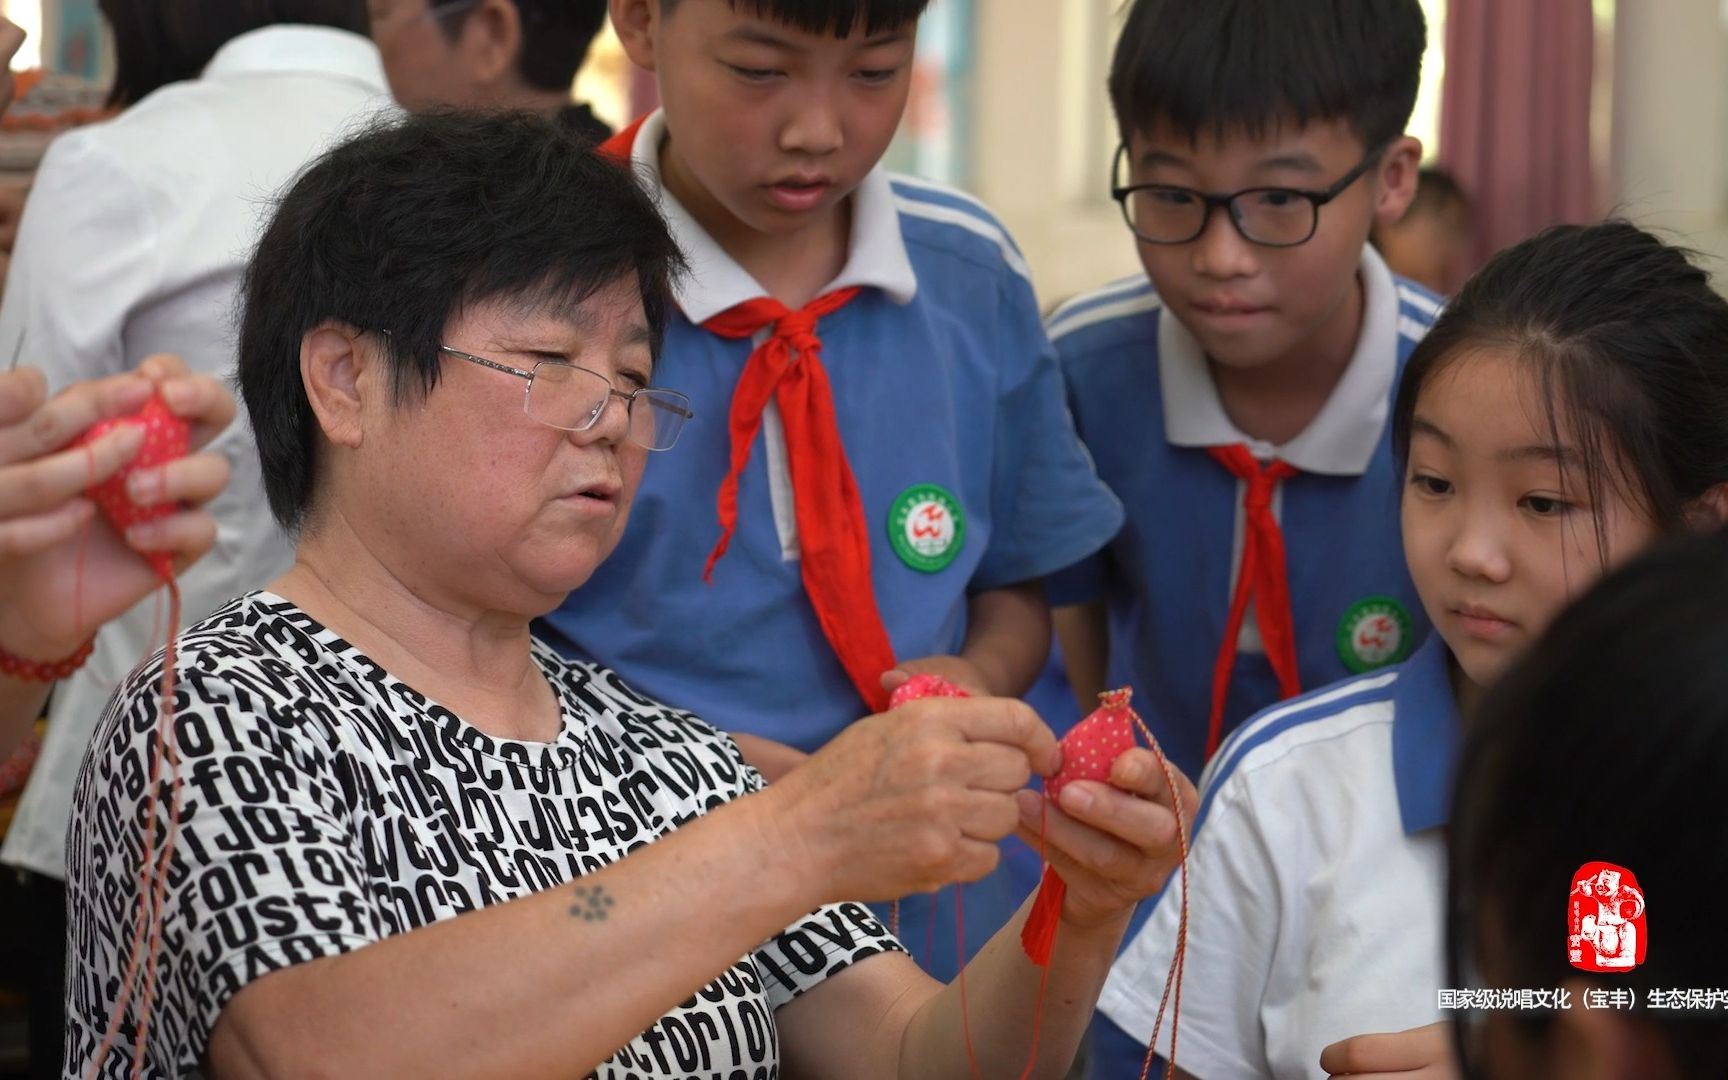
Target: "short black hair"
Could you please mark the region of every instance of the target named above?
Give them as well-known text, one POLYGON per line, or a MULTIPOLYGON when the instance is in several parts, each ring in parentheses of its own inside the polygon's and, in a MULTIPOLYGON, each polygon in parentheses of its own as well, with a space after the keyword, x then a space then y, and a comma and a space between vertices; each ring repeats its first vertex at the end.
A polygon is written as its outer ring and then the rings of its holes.
MULTIPOLYGON (((1728 537, 1688 532, 1665 540, 1602 581, 1559 617, 1526 655, 1512 665, 1488 693, 1469 729, 1456 780, 1450 839, 1447 934, 1450 976, 1444 985, 1466 987, 1469 959, 1491 985, 1506 988, 1556 987, 1577 977, 1596 987, 1631 989, 1639 1006, 1627 1016, 1662 1033, 1682 1076, 1713 1079, 1728 1075, 1728 1013, 1646 1009, 1648 990, 1719 985, 1721 952, 1703 944, 1721 937, 1721 898, 1728 893, 1728 820, 1716 802, 1728 787, 1728 559, 1728 537), (1562 946, 1562 910, 1576 871, 1589 862, 1609 862, 1630 870, 1647 900, 1650 939, 1643 964, 1605 977, 1574 970, 1562 946)), ((1552 1020, 1553 1012, 1514 1011, 1512 1021, 1534 1031, 1552 1020)))
POLYGON ((196 78, 222 45, 246 32, 277 24, 303 24, 333 27, 364 35, 370 30, 365 0, 99 0, 100 9, 110 25, 115 49, 115 74, 108 101, 111 106, 126 106, 167 84, 196 78))
MULTIPOLYGON (((542 90, 569 90, 595 38, 605 26, 608 9, 607 0, 511 0, 519 14, 522 33, 521 51, 517 59, 518 72, 529 86, 542 90)), ((455 40, 474 7, 457 7, 439 22, 447 38, 455 40)))
MULTIPOLYGON (((740 10, 814 34, 844 36, 859 28, 866 35, 898 29, 918 21, 928 7, 929 0, 726 0, 733 10, 740 10)), ((662 0, 662 17, 669 16, 680 0, 662 0)))
POLYGON ((266 493, 276 519, 287 529, 299 528, 312 500, 319 430, 302 382, 299 358, 303 336, 328 320, 379 332, 399 401, 432 391, 441 371, 438 348, 448 323, 470 305, 498 299, 556 305, 576 303, 612 283, 634 279, 640 292, 657 356, 683 259, 656 204, 634 173, 595 153, 589 143, 552 122, 522 113, 463 114, 445 111, 381 122, 323 155, 293 183, 264 231, 244 277, 237 377, 258 445, 266 493))
MULTIPOLYGON (((1591 505, 1600 508, 1609 485, 1617 485, 1663 531, 1684 525, 1692 501, 1728 477, 1728 304, 1686 252, 1623 220, 1597 224, 1555 226, 1498 253, 1462 287, 1409 357, 1394 404, 1392 442, 1401 471, 1408 458, 1415 406, 1424 386, 1449 364, 1477 348, 1504 349, 1533 371, 1554 441, 1558 445, 1561 415, 1569 419, 1591 505), (1628 476, 1615 475, 1612 465, 1623 461, 1628 476)), ((1606 556, 1606 523, 1597 515, 1597 542, 1606 556)))
POLYGON ((1218 135, 1239 131, 1258 136, 1285 122, 1300 124, 1345 119, 1369 148, 1381 147, 1403 133, 1416 99, 1427 28, 1419 0, 1134 0, 1116 47, 1107 85, 1123 140, 1163 124, 1193 142, 1203 132, 1218 135))

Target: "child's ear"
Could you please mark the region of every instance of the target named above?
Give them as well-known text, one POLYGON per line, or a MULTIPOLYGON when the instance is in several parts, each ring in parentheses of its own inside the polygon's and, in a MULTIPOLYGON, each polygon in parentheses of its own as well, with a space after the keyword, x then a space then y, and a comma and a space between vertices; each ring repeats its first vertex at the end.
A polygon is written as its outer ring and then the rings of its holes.
POLYGON ((1688 504, 1685 511, 1687 523, 1693 527, 1707 531, 1720 529, 1728 525, 1728 481, 1711 486, 1688 504))
POLYGON ((1416 137, 1405 135, 1393 140, 1382 153, 1376 172, 1376 187, 1375 222, 1383 227, 1393 225, 1401 219, 1415 196, 1422 153, 1422 144, 1416 137))
POLYGON ((660 0, 609 0, 609 12, 614 30, 626 54, 634 64, 648 71, 657 71, 655 43, 662 19, 660 0))

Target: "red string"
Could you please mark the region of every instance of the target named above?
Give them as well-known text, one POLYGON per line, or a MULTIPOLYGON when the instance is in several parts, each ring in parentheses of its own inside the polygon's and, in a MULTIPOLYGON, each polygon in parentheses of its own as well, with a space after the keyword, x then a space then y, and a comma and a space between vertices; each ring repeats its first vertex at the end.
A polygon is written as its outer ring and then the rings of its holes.
POLYGON ((963 1038, 970 1076, 976 1078, 981 1076, 971 1037, 966 985, 966 956, 963 911, 961 900, 961 887, 956 883, 956 951, 959 968, 957 979, 961 1006, 963 1038))
MULTIPOLYGON (((1050 964, 1039 965, 1040 973, 1039 982, 1032 1022, 1031 1043, 1027 1064, 1021 1075, 1021 1080, 1029 1080, 1038 1060, 1039 1043, 1041 1028, 1041 1020, 1050 964)), ((1049 799, 1040 799, 1039 851, 1043 852, 1047 839, 1047 814, 1049 799)))
MULTIPOLYGON (((85 624, 83 616, 82 587, 85 574, 84 570, 88 538, 94 514, 85 521, 79 533, 74 580, 74 623, 78 638, 85 638, 84 630, 85 624)), ((86 443, 83 447, 87 468, 87 489, 95 485, 96 466, 92 444, 86 443)))
POLYGON ((139 1016, 134 1035, 132 1075, 143 1076, 145 1051, 154 1001, 167 889, 173 853, 180 826, 181 784, 178 754, 173 728, 176 663, 175 635, 181 618, 181 597, 176 581, 170 576, 164 581, 168 594, 169 617, 159 692, 158 721, 153 741, 148 786, 149 792, 143 810, 145 832, 139 866, 140 877, 134 925, 117 1003, 88 1075, 96 1077, 116 1040, 136 987, 139 1000, 139 1016), (157 808, 166 765, 169 791, 166 834, 158 851, 157 808))
POLYGON ((1180 905, 1178 936, 1139 1080, 1147 1080, 1156 1051, 1157 1042, 1167 1003, 1171 1010, 1171 1051, 1167 1061, 1165 1075, 1168 1080, 1173 1080, 1175 1074, 1182 977, 1185 964, 1186 939, 1189 911, 1189 888, 1187 868, 1189 841, 1181 797, 1172 768, 1156 739, 1137 713, 1130 709, 1130 716, 1156 757, 1172 799, 1172 806, 1176 815, 1179 847, 1180 905))

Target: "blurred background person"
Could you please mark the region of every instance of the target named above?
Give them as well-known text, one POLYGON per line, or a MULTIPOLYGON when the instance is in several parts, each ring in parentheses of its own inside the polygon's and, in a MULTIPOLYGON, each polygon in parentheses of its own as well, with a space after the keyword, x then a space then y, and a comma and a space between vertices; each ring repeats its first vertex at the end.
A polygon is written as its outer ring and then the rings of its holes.
POLYGON ((607 17, 606 0, 370 0, 371 31, 382 57, 393 95, 406 109, 421 111, 437 107, 519 109, 542 113, 595 142, 602 141, 613 133, 587 103, 572 102, 572 85, 607 17))
POLYGON ((1455 292, 1467 274, 1472 231, 1472 206, 1469 198, 1451 174, 1439 166, 1421 168, 1415 198, 1397 223, 1376 226, 1370 239, 1394 273, 1410 279, 1444 296, 1455 292))
MULTIPOLYGON (((60 135, 43 156, 27 201, 0 311, 0 367, 26 363, 40 367, 51 395, 80 380, 120 374, 155 352, 181 355, 192 372, 227 379, 235 366, 233 314, 241 272, 271 199, 311 158, 358 119, 390 105, 361 0, 101 0, 114 45, 113 101, 120 115, 60 135)), ((164 640, 153 602, 145 602, 99 629, 89 661, 54 688, 40 754, 0 851, 0 860, 21 872, 33 1066, 40 1075, 58 1075, 63 972, 64 852, 72 786, 91 731, 118 682, 164 640)), ((229 598, 267 581, 288 564, 292 547, 267 513, 251 431, 244 421, 230 425, 210 446, 228 461, 232 482, 208 507, 219 525, 211 553, 182 577, 183 618, 189 625, 229 598)))

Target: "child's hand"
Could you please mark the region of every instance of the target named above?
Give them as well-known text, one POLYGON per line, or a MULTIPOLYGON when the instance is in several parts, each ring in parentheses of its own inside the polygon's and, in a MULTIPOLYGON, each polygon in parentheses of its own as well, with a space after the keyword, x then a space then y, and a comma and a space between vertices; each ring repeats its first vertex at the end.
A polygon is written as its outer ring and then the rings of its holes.
MULTIPOLYGON (((1136 748, 1125 751, 1112 765, 1109 784, 1077 779, 1063 786, 1058 804, 1044 809, 1045 795, 1028 790, 1019 792, 1020 837, 1039 849, 1040 815, 1045 814, 1045 835, 1041 853, 1067 882, 1062 920, 1074 926, 1097 927, 1115 919, 1126 920, 1137 902, 1160 891, 1181 860, 1176 811, 1163 769, 1150 749, 1136 748)), ((1183 820, 1190 830, 1198 800, 1194 785, 1172 765, 1183 820)))
POLYGON ((1363 1080, 1455 1080, 1461 1073, 1454 1058, 1450 1021, 1439 1022, 1395 1033, 1358 1035, 1329 1045, 1321 1053, 1319 1065, 1329 1076, 1357 1078, 1363 1080))
POLYGON ((997 696, 978 666, 963 657, 950 655, 936 655, 903 662, 880 677, 883 688, 891 692, 917 674, 928 674, 941 677, 974 697, 997 696))

